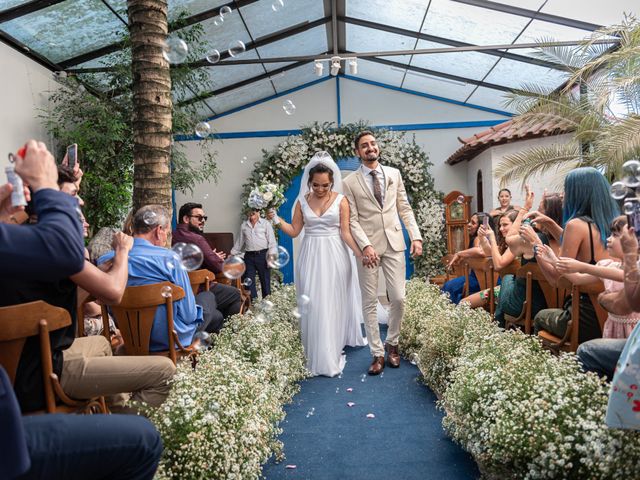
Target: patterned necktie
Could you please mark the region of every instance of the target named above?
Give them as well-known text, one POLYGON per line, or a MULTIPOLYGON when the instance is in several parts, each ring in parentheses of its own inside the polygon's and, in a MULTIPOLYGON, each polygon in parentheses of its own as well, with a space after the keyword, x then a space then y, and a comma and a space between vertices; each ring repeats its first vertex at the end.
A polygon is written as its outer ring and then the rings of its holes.
POLYGON ((373 170, 369 173, 372 177, 373 183, 373 193, 375 198, 379 204, 382 209, 383 205, 383 204, 381 188, 377 175, 379 173, 375 170, 373 170))

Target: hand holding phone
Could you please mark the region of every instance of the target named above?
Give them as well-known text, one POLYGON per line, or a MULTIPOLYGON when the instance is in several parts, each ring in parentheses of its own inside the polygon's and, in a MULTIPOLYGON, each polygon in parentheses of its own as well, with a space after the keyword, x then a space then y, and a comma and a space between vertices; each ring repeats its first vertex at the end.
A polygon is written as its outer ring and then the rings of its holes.
POLYGON ((485 229, 488 228, 489 228, 489 216, 484 214, 482 222, 485 229))

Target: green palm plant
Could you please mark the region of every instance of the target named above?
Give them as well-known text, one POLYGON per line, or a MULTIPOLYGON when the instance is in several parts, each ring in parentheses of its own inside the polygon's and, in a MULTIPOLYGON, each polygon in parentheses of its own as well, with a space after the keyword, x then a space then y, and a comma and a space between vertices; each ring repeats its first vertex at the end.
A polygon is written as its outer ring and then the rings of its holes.
POLYGON ((611 179, 621 174, 623 163, 627 160, 640 157, 640 24, 634 17, 626 17, 622 24, 598 30, 580 45, 572 47, 549 45, 552 40, 544 39, 538 53, 542 59, 563 65, 568 74, 563 88, 550 91, 536 84, 523 84, 522 89, 509 94, 505 103, 519 113, 514 119, 515 126, 525 128, 551 123, 560 131, 571 131, 572 141, 530 148, 504 157, 495 171, 503 184, 520 179, 524 185, 534 174, 555 173, 561 178, 571 169, 581 166, 592 166, 605 172, 611 179), (623 106, 621 112, 615 106, 623 106))

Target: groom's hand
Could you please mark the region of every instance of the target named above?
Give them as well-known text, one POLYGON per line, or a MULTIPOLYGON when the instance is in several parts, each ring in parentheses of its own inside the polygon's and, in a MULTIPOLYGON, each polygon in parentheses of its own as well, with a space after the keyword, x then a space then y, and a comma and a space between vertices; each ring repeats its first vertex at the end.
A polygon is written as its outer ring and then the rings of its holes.
POLYGON ((374 248, 370 245, 365 247, 363 251, 363 265, 366 267, 372 268, 376 266, 379 261, 379 257, 374 248))
POLYGON ((410 254, 412 258, 415 258, 422 255, 423 251, 422 246, 422 241, 418 240, 414 240, 411 245, 410 250, 410 254))

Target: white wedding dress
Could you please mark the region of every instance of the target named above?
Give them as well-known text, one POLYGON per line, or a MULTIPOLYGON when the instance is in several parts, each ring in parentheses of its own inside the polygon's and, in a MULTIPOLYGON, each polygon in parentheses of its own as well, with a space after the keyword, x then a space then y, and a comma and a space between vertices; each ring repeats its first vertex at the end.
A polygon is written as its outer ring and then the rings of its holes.
POLYGON ((322 216, 318 216, 310 207, 305 197, 299 198, 304 221, 304 234, 295 268, 295 283, 301 316, 300 323, 302 340, 307 360, 307 368, 314 375, 335 376, 341 373, 346 361, 343 351, 344 346, 363 346, 368 344, 361 331, 362 313, 361 299, 354 255, 340 237, 340 205, 343 195, 339 194, 328 209, 322 216))

